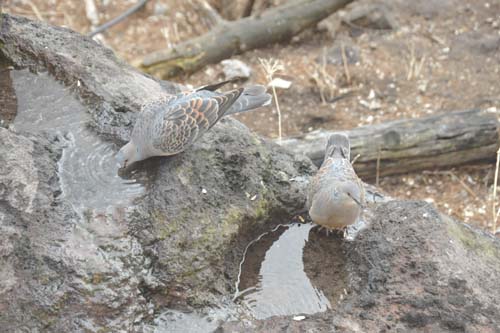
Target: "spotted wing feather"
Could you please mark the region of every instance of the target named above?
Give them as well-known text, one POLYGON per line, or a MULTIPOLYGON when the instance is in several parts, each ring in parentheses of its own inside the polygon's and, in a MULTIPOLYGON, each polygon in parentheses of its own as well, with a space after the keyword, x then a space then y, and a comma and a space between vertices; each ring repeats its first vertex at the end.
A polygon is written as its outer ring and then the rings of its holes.
MULTIPOLYGON (((307 198, 307 208, 309 209, 312 203, 312 200, 314 196, 320 189, 328 184, 331 184, 337 182, 350 182, 354 181, 361 188, 363 187, 361 181, 357 176, 351 164, 347 159, 331 158, 327 158, 323 163, 321 167, 313 178, 310 185, 307 198)), ((364 202, 364 196, 362 200, 364 202)))
POLYGON ((198 139, 220 119, 241 94, 244 89, 237 89, 220 95, 206 96, 201 96, 194 93, 191 98, 184 99, 176 103, 170 104, 169 108, 161 114, 159 119, 155 122, 160 125, 155 127, 155 132, 153 140, 153 147, 166 155, 176 154, 182 151, 198 139))

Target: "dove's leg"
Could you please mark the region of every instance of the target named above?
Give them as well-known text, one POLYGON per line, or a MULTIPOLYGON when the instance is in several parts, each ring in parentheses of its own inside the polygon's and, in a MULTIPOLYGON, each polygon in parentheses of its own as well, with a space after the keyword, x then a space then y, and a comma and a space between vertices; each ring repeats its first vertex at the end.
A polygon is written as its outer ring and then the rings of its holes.
POLYGON ((330 236, 329 235, 330 230, 329 229, 325 227, 320 225, 315 225, 318 227, 318 231, 319 233, 323 232, 324 229, 325 231, 326 236, 330 236))

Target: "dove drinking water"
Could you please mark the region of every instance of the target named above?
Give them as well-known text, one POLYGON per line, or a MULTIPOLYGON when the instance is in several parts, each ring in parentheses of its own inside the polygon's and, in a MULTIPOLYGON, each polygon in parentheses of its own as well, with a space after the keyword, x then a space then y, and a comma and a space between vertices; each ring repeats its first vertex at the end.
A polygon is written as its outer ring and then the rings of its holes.
POLYGON ((190 146, 221 119, 225 115, 248 111, 263 106, 268 105, 271 101, 271 96, 267 94, 264 86, 258 85, 236 89, 223 93, 214 91, 229 81, 220 83, 202 87, 195 90, 174 95, 166 96, 144 106, 133 129, 130 141, 120 149, 117 155, 117 161, 121 168, 125 168, 135 162, 155 156, 166 156, 178 154, 190 146))
POLYGON ((350 225, 354 224, 359 219, 364 201, 364 191, 362 183, 356 174, 350 161, 350 143, 347 135, 338 133, 330 136, 327 143, 324 162, 311 182, 307 199, 307 206, 311 219, 316 223, 328 229, 343 229, 350 225))
POLYGON ((92 120, 84 105, 73 95, 70 87, 63 86, 47 73, 34 74, 27 70, 14 70, 0 74, 10 76, 17 97, 16 114, 10 128, 17 131, 36 134, 42 132, 48 133, 48 137, 58 136, 58 140, 63 148, 58 164, 59 178, 63 198, 68 200, 79 213, 89 210, 95 210, 102 212, 113 207, 128 207, 134 199, 144 194, 146 185, 149 181, 147 173, 140 170, 130 175, 125 179, 118 176, 115 164, 115 154, 116 148, 114 144, 103 140, 86 126, 92 120))

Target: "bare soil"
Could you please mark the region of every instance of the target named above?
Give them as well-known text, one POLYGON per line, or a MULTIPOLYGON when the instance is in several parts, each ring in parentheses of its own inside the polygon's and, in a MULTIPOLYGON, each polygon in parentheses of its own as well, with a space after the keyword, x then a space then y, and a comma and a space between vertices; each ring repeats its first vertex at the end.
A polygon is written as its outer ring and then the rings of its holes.
MULTIPOLYGON (((333 130, 350 128, 398 119, 473 108, 483 108, 500 115, 500 1, 481 0, 469 2, 454 0, 431 1, 380 0, 376 1, 355 1, 343 11, 332 16, 315 28, 304 32, 286 44, 274 45, 235 57, 249 65, 254 70, 249 82, 266 83, 266 77, 258 58, 273 58, 281 61, 286 69, 278 76, 292 82, 290 89, 277 91, 283 117, 283 132, 286 137, 321 128, 333 130), (367 22, 360 21, 357 26, 340 22, 353 10, 362 10, 375 3, 384 7, 385 12, 394 22, 394 28, 381 30, 367 27, 367 22), (346 69, 338 59, 339 48, 347 51, 350 61, 346 69)), ((492 225, 491 200, 494 165, 485 165, 445 171, 433 171, 380 179, 380 187, 392 196, 432 202, 442 211, 468 223, 488 229, 492 225)), ((100 41, 115 51, 118 56, 131 63, 147 54, 208 31, 213 25, 206 11, 200 9, 203 1, 187 0, 152 0, 141 10, 99 37, 100 41)), ((52 0, 16 1, 6 0, 3 11, 39 19, 84 33, 93 29, 86 15, 85 1, 52 0)), ((277 115, 275 110, 265 109, 236 117, 262 136, 276 139, 278 131, 277 115)), ((95 0, 100 25, 122 12, 137 1, 95 0)), ((178 78, 179 82, 195 86, 224 78, 221 65, 215 64, 207 67, 194 75, 178 78)), ((209 2, 229 18, 238 15, 225 7, 225 0, 213 0, 209 2)), ((268 5, 275 5, 284 1, 262 1, 256 0, 256 11, 262 10, 268 5)))

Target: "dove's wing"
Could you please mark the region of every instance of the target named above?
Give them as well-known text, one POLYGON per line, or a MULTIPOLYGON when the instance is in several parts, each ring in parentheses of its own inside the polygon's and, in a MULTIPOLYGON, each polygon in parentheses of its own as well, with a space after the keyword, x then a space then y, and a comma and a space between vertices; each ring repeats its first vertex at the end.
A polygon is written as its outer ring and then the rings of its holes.
POLYGON ((216 90, 229 83, 239 80, 239 78, 233 78, 231 79, 219 82, 212 84, 201 86, 193 90, 188 90, 184 91, 174 94, 169 94, 164 97, 164 102, 167 103, 174 103, 179 100, 184 98, 191 94, 205 90, 214 92, 216 90))
POLYGON ((162 154, 169 155, 179 153, 194 142, 217 122, 242 93, 243 89, 236 89, 220 95, 204 96, 194 93, 190 99, 188 94, 182 99, 169 103, 168 107, 155 119, 155 123, 152 144, 154 149, 160 150, 162 154))
POLYGON ((323 183, 325 183, 329 174, 331 166, 334 160, 330 158, 323 162, 321 167, 316 174, 312 179, 309 188, 307 198, 307 203, 306 203, 308 210, 311 207, 314 196, 318 191, 323 183))
POLYGON ((195 89, 195 91, 203 91, 201 90, 215 91, 225 85, 229 83, 235 82, 239 80, 241 78, 235 77, 237 78, 233 78, 215 83, 202 86, 195 89))
MULTIPOLYGON (((328 184, 333 184, 345 182, 353 182, 354 185, 363 188, 360 180, 357 176, 351 164, 347 159, 335 158, 326 158, 321 167, 311 181, 309 188, 307 200, 307 207, 310 208, 315 194, 323 187, 328 184)), ((362 200, 364 200, 363 196, 362 200)))
POLYGON ((186 97, 190 94, 192 94, 192 91, 184 91, 179 93, 170 95, 170 94, 165 96, 164 98, 165 98, 163 102, 166 104, 173 104, 177 101, 182 99, 186 97))

